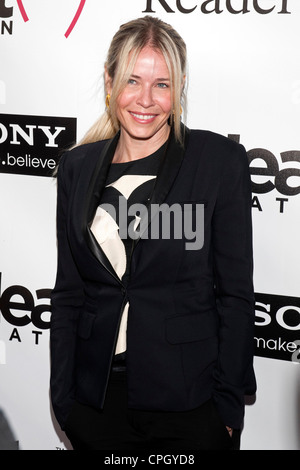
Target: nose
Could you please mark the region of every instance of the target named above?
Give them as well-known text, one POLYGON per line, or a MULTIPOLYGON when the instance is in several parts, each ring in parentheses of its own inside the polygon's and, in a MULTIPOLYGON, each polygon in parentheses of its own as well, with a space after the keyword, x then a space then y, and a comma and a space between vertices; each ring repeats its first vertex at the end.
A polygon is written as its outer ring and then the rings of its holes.
POLYGON ((137 100, 137 104, 141 105, 142 107, 147 108, 154 105, 154 101, 153 96, 152 87, 147 85, 144 85, 141 89, 137 100))

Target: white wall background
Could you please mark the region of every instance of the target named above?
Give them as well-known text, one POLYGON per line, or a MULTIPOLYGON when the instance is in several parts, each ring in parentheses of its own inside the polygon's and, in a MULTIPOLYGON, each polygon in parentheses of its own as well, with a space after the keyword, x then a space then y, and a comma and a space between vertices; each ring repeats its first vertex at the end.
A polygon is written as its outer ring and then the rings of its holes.
MULTIPOLYGON (((176 13, 166 13, 158 0, 152 1, 157 16, 172 24, 186 40, 189 56, 188 126, 204 128, 225 134, 239 134, 246 149, 263 148, 273 152, 282 167, 280 152, 300 149, 299 126, 300 98, 299 24, 300 18, 300 1, 288 0, 289 15, 280 15, 282 0, 259 0, 264 9, 275 7, 272 13, 263 16, 253 10, 253 1, 248 1, 250 13, 234 15, 225 11, 225 0, 219 1, 224 10, 222 14, 203 14, 199 8, 204 1, 190 0, 181 1, 185 8, 199 7, 191 14, 183 14, 176 10, 175 0, 167 0, 176 13)), ((15 0, 6 0, 6 7, 13 6, 13 34, 0 34, 0 114, 77 117, 78 138, 82 135, 104 109, 102 75, 105 57, 111 38, 121 23, 144 14, 146 0, 112 0, 108 3, 95 0, 87 0, 78 23, 67 39, 64 35, 79 5, 79 0, 28 0, 23 2, 29 21, 24 22, 15 0)), ((56 185, 51 178, 5 174, 0 174, 0 250, 1 294, 11 285, 25 286, 33 295, 35 304, 46 303, 35 298, 36 289, 53 288, 56 266, 55 214, 56 185)), ((17 328, 19 339, 11 337, 14 327, 0 315, 0 406, 6 414, 22 450, 50 450, 70 448, 64 434, 60 432, 51 413, 49 397, 49 330, 42 330, 35 345, 36 329, 32 323, 17 328)), ((299 363, 260 357, 255 357, 258 390, 255 402, 246 406, 245 426, 242 436, 242 450, 300 450, 300 386, 299 363)), ((276 197, 283 197, 275 190, 259 197, 264 211, 253 210, 255 269, 255 292, 299 297, 299 276, 300 252, 298 243, 300 226, 299 218, 300 196, 289 196, 284 213, 280 213, 276 197)), ((233 7, 241 10, 242 0, 230 0, 233 7)), ((290 184, 296 186, 300 183, 293 177, 290 184)), ((299 162, 293 162, 293 168, 299 168, 299 162)), ((24 316, 24 312, 16 311, 15 315, 24 316)))

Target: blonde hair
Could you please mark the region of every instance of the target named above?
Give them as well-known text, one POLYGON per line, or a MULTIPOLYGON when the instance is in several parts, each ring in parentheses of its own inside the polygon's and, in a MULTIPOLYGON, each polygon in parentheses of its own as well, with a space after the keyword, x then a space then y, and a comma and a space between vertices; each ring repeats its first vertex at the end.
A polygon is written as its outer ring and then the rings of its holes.
POLYGON ((114 36, 109 49, 105 66, 112 83, 112 90, 109 106, 103 114, 88 131, 79 144, 83 144, 111 138, 117 133, 120 127, 117 115, 117 111, 116 100, 126 85, 134 67, 138 55, 144 47, 149 46, 159 51, 163 54, 165 60, 168 68, 171 80, 171 91, 173 99, 173 112, 170 117, 170 124, 174 127, 174 131, 176 139, 181 142, 182 138, 180 125, 182 108, 186 109, 186 99, 184 91, 184 86, 186 71, 186 47, 185 43, 179 34, 168 24, 157 18, 149 16, 145 16, 128 22, 122 25, 114 36))

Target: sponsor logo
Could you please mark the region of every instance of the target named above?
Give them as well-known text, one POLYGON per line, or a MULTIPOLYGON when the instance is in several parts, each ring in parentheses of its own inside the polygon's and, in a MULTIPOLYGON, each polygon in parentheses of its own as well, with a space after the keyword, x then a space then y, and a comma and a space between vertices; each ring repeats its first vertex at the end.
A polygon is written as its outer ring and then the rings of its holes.
POLYGON ((7 173, 51 177, 55 168, 60 154, 66 149, 75 143, 76 139, 76 119, 67 117, 26 116, 22 115, 12 115, 0 114, 0 173, 7 173))
POLYGON ((13 12, 13 7, 9 7, 5 5, 6 1, 4 0, 0 0, 0 17, 3 18, 8 18, 12 16, 13 12))
POLYGON ((7 34, 11 35, 13 31, 13 22, 11 18, 13 14, 13 7, 9 6, 9 8, 6 4, 5 0, 0 0, 0 34, 2 35, 7 34))
MULTIPOLYGON (((268 193, 275 190, 284 197, 276 197, 276 201, 279 213, 283 213, 289 200, 288 198, 299 195, 300 191, 300 186, 295 184, 296 178, 300 176, 300 170, 298 165, 300 162, 300 151, 296 150, 281 152, 279 159, 269 150, 262 148, 257 148, 247 151, 252 182, 252 193, 260 195, 268 193)), ((263 212, 263 205, 258 195, 254 195, 252 199, 252 207, 260 212, 263 212)), ((239 135, 229 134, 228 137, 237 142, 241 141, 239 135)))
MULTIPOLYGON (((6 5, 6 0, 0 0, 0 19, 2 18, 0 25, 0 31, 2 35, 6 33, 11 35, 13 32, 13 20, 10 19, 13 15, 14 8, 6 5), (5 18, 5 20, 2 19, 5 18)), ((79 5, 72 20, 65 33, 65 36, 67 39, 76 25, 81 15, 86 2, 86 0, 80 0, 79 5)), ((28 22, 29 18, 27 14, 22 0, 17 0, 17 5, 18 7, 24 22, 28 22)))
POLYGON ((267 294, 255 293, 256 304, 255 339, 255 355, 275 359, 290 361, 300 363, 300 342, 299 338, 300 332, 300 298, 267 294))
MULTIPOLYGON (((50 315, 51 313, 50 298, 51 289, 45 288, 37 289, 33 295, 26 287, 19 285, 13 285, 5 289, 1 294, 1 287, 2 273, 0 273, 0 309, 2 316, 7 322, 13 326, 11 331, 7 340, 22 343, 22 336, 18 327, 23 327, 31 324, 35 329, 32 330, 33 340, 35 345, 39 345, 42 332, 50 328, 50 315)), ((0 363, 5 363, 5 343, 2 338, 0 345, 0 363)))
POLYGON ((195 12, 200 12, 204 14, 220 14, 224 12, 227 12, 234 15, 251 13, 252 12, 263 15, 274 13, 283 14, 290 14, 289 7, 289 0, 275 0, 268 2, 261 0, 212 0, 200 1, 194 0, 192 7, 190 4, 188 9, 187 3, 192 3, 185 0, 158 0, 146 0, 146 7, 143 13, 157 13, 157 6, 160 12, 162 8, 166 13, 174 13, 177 11, 184 14, 189 14, 195 12))

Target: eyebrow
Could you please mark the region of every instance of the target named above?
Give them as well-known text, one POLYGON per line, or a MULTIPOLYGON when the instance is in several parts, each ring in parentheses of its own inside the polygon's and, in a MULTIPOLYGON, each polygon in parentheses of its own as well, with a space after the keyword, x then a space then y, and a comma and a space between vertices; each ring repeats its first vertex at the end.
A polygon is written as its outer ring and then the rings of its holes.
MULTIPOLYGON (((155 81, 170 81, 170 78, 156 78, 155 81)), ((141 79, 141 77, 137 75, 131 74, 130 77, 134 78, 141 79)))

